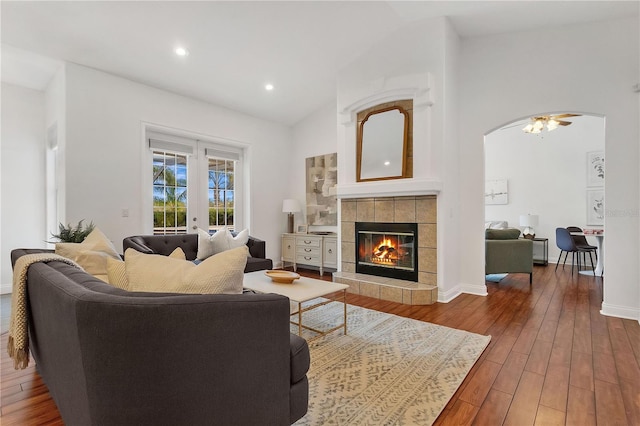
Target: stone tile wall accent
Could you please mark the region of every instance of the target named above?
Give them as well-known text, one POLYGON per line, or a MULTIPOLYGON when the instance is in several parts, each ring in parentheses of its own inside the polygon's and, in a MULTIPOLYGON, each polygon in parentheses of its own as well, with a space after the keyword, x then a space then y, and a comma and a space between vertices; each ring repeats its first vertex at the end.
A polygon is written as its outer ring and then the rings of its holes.
POLYGON ((418 224, 418 263, 419 283, 437 286, 437 199, 435 195, 427 195, 423 196, 389 197, 380 198, 341 199, 341 248, 342 256, 341 263, 343 272, 355 273, 355 222, 390 222, 394 223, 409 222, 418 224))

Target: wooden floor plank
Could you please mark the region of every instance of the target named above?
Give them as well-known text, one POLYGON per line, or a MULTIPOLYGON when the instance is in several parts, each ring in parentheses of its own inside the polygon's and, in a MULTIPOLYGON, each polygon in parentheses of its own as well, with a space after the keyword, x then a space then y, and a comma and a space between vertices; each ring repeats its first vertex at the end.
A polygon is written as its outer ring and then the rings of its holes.
POLYGON ((505 425, 521 426, 534 424, 538 408, 539 402, 544 380, 544 376, 526 371, 524 371, 508 412, 504 422, 505 425))
POLYGON ((614 384, 599 380, 595 380, 595 395, 597 422, 599 424, 624 425, 629 424, 625 411, 624 404, 620 387, 614 384))
POLYGON ((567 416, 566 421, 567 425, 586 426, 596 425, 595 393, 593 391, 569 385, 569 388, 567 406, 567 416))
POLYGON ((564 411, 560 411, 544 406, 540 406, 537 412, 534 425, 539 426, 561 426, 565 424, 566 417, 566 413, 564 411))
POLYGON ((498 425, 502 424, 506 416, 512 400, 512 395, 508 394, 492 389, 488 394, 474 420, 473 425, 479 426, 492 425, 498 425))
POLYGON ((540 405, 551 408, 558 411, 566 412, 567 408, 567 404, 569 383, 569 375, 570 371, 569 367, 555 364, 556 365, 550 365, 546 373, 544 384, 540 401, 540 405))

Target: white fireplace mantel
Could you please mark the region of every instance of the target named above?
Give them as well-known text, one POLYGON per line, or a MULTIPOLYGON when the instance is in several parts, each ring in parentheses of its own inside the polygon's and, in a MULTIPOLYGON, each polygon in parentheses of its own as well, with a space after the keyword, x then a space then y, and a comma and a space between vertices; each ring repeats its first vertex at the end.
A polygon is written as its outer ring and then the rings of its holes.
POLYGON ((341 199, 399 196, 436 195, 442 190, 442 182, 437 180, 422 178, 413 178, 411 179, 403 179, 363 182, 338 184, 336 190, 336 197, 341 199))

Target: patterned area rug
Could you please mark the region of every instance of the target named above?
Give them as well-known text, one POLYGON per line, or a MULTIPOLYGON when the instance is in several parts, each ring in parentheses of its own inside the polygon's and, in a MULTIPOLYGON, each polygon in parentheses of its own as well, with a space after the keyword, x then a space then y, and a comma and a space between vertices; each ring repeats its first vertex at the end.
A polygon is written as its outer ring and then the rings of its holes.
MULTIPOLYGON (((338 331, 310 343, 311 367, 308 375, 310 388, 309 411, 296 425, 431 425, 444 408, 490 341, 489 337, 349 305, 347 336, 338 331)), ((304 314, 304 323, 321 328, 327 328, 342 322, 343 304, 334 302, 304 314)))

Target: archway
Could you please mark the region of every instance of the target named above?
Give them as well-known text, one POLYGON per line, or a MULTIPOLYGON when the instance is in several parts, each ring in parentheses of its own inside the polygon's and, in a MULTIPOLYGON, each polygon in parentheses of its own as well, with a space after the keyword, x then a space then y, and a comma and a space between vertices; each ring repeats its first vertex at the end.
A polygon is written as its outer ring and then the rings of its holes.
MULTIPOLYGON (((565 119, 572 124, 549 130, 545 127, 540 133, 526 133, 522 130, 529 122, 529 117, 514 120, 492 131, 485 136, 485 187, 485 223, 501 221, 506 222, 508 227, 523 229, 525 225, 520 223, 520 216, 529 214, 538 215, 538 223, 534 229, 536 236, 548 239, 548 260, 555 264, 560 252, 555 243, 555 227, 577 226, 584 228, 604 228, 604 207, 598 215, 593 209, 595 200, 604 198, 604 179, 594 178, 592 164, 595 158, 604 158, 605 144, 605 118, 599 115, 582 113, 578 116, 565 119), (496 203, 489 190, 493 183, 505 186, 506 192, 496 203)), ((534 244, 534 258, 542 261, 545 256, 543 244, 534 244)), ((542 113, 534 116, 550 115, 559 113, 542 113)))

